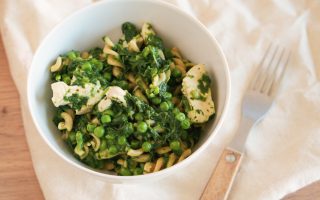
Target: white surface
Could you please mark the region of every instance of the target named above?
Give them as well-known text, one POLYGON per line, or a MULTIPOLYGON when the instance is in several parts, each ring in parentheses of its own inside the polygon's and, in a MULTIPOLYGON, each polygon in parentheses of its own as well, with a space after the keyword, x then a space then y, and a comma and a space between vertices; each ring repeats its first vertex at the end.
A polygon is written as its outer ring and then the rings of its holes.
MULTIPOLYGON (((113 181, 117 183, 133 183, 150 181, 154 181, 170 175, 181 173, 180 176, 188 176, 189 172, 182 169, 191 164, 199 163, 198 169, 203 167, 205 160, 201 160, 199 157, 212 140, 219 130, 226 112, 226 105, 229 100, 230 88, 230 77, 225 58, 211 34, 197 21, 193 18, 169 4, 161 2, 155 3, 152 1, 124 1, 117 0, 105 2, 97 3, 82 10, 76 13, 57 26, 43 41, 35 53, 29 72, 27 92, 30 111, 33 121, 42 137, 54 151, 69 163, 98 177, 105 181, 113 181), (141 25, 146 20, 151 23, 157 32, 164 41, 168 41, 167 45, 173 44, 183 51, 183 55, 194 62, 205 62, 208 66, 207 70, 210 77, 213 77, 214 93, 214 97, 216 104, 216 116, 214 122, 206 124, 206 131, 204 131, 195 147, 194 152, 182 162, 178 163, 172 167, 153 173, 141 176, 135 176, 127 177, 110 175, 109 171, 93 170, 86 165, 79 161, 71 154, 69 149, 62 139, 57 129, 52 122, 54 108, 50 99, 51 95, 51 90, 43 90, 43 88, 50 88, 48 68, 58 55, 68 50, 73 49, 81 50, 91 48, 100 42, 102 37, 106 35, 111 35, 117 38, 121 37, 120 31, 122 22, 129 21, 141 25), (102 19, 109 23, 98 23, 92 24, 92 21, 99 21, 102 19), (202 51, 191 47, 198 45, 202 47, 202 51), (179 26, 171 23, 169 19, 174 19, 179 26), (159 18, 156 12, 165 14, 162 18, 159 18), (185 31, 193 34, 188 35, 184 35, 185 31), (87 32, 88 26, 93 32, 87 32), (120 13, 126 13, 125 17, 120 13), (135 13, 145 13, 142 15, 135 13), (175 39, 179 35, 179 40, 175 39), (194 39, 195 35, 199 38, 194 39)), ((110 96, 107 91, 107 96, 110 96)))
POLYGON ((196 163, 189 168, 190 176, 177 175, 170 177, 170 181, 141 185, 110 185, 86 175, 67 165, 50 150, 39 136, 31 122, 26 103, 26 76, 34 51, 44 37, 54 25, 71 12, 90 3, 84 0, 63 1, 59 0, 45 1, 37 0, 23 1, 7 0, 0 3, 0 14, 1 32, 8 56, 12 74, 20 93, 25 129, 35 169, 46 199, 196 199, 200 194, 208 177, 204 175, 210 173, 222 148, 232 137, 239 123, 240 109, 240 98, 244 91, 245 86, 252 76, 251 71, 260 59, 271 40, 290 46, 294 53, 274 105, 264 120, 253 129, 246 146, 247 152, 231 193, 231 199, 239 200, 254 199, 277 199, 320 178, 320 130, 319 126, 320 116, 320 48, 320 4, 318 0, 302 1, 298 0, 286 1, 249 1, 245 3, 238 1, 180 0, 170 1, 199 19, 211 32, 218 40, 227 56, 231 71, 232 85, 231 106, 228 112, 226 122, 223 126, 221 132, 207 151, 205 167, 197 169, 200 164, 196 163))

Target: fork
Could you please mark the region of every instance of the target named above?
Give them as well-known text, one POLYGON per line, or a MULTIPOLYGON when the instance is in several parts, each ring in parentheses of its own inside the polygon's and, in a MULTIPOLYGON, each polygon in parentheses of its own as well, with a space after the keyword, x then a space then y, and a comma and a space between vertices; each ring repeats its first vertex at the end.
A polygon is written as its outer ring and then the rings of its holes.
POLYGON ((270 44, 259 65, 257 68, 255 75, 248 87, 244 95, 242 105, 242 113, 240 125, 238 132, 228 146, 223 150, 215 169, 209 180, 203 193, 202 192, 201 200, 218 200, 227 199, 229 193, 236 175, 239 169, 240 164, 244 154, 244 149, 247 137, 252 127, 258 123, 266 114, 272 105, 275 94, 276 94, 277 88, 283 76, 290 57, 290 52, 277 45, 270 44))

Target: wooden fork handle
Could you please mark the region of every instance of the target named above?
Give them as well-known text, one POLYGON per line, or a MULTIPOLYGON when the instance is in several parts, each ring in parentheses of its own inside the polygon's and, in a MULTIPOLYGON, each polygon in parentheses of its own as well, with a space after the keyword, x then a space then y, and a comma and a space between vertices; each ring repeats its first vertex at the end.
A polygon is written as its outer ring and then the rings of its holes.
POLYGON ((222 154, 210 179, 201 197, 201 200, 226 200, 230 191, 232 184, 237 173, 241 162, 242 157, 242 153, 236 151, 228 148, 225 148, 222 154))

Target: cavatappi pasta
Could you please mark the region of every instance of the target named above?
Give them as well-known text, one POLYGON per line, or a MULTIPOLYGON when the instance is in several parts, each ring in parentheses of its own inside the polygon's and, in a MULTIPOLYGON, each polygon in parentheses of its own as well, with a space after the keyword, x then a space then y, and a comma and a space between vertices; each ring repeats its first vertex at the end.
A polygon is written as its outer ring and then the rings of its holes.
POLYGON ((57 57, 50 68, 52 83, 51 87, 53 92, 52 101, 57 110, 53 121, 61 132, 62 137, 79 160, 94 168, 109 170, 123 176, 138 175, 156 172, 180 162, 189 156, 198 140, 203 126, 214 113, 214 107, 211 96, 210 85, 210 79, 203 64, 196 65, 184 58, 176 47, 169 49, 165 47, 163 42, 149 23, 144 23, 140 31, 131 22, 127 22, 122 25, 123 35, 117 42, 113 42, 108 36, 103 37, 104 47, 96 47, 82 52, 73 50, 57 57))

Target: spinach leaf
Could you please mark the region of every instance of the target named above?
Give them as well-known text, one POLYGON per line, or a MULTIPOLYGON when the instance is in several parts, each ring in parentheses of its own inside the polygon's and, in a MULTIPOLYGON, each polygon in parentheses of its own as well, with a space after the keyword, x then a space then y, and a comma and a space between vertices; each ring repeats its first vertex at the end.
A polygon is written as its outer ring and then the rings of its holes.
POLYGON ((122 31, 125 36, 126 41, 129 42, 132 38, 138 34, 137 27, 136 29, 135 25, 129 22, 124 22, 126 23, 122 24, 122 28, 121 26, 122 31))

